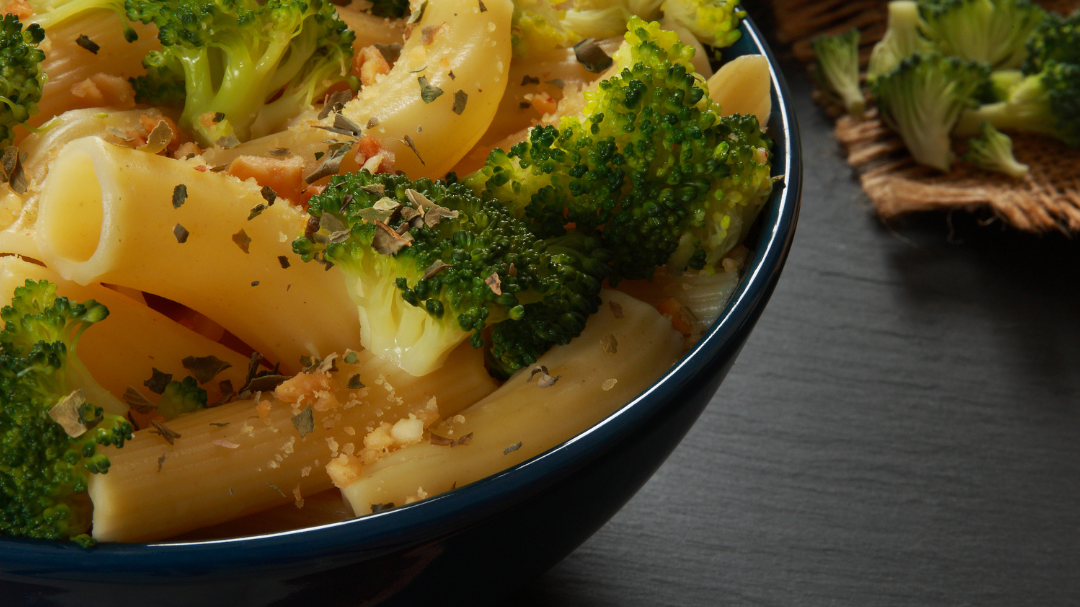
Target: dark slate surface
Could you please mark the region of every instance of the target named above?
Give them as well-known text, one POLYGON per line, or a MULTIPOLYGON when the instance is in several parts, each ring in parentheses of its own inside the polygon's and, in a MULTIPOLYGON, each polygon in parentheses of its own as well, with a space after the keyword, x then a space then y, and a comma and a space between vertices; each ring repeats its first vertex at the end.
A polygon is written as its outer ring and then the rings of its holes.
POLYGON ((828 119, 812 104, 802 67, 786 65, 803 133, 806 174, 803 208, 792 254, 775 294, 728 379, 693 430, 653 479, 611 522, 562 563, 505 604, 526 607, 777 605, 1080 605, 1080 244, 1059 236, 1038 238, 1003 230, 999 222, 979 226, 988 215, 928 215, 885 227, 878 222, 841 156, 828 119))

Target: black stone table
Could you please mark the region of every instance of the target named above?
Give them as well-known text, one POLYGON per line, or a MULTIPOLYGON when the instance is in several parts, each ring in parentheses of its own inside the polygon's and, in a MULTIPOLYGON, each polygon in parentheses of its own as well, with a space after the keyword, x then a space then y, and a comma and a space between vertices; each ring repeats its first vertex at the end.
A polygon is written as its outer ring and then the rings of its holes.
POLYGON ((988 215, 930 214, 884 227, 875 217, 831 134, 831 123, 813 103, 802 67, 785 65, 802 130, 806 173, 802 212, 792 254, 775 293, 737 363, 702 418, 659 472, 609 524, 549 573, 504 604, 519 607, 790 605, 1035 606, 1080 605, 1080 245, 1061 236, 1031 237, 1003 228, 988 215))

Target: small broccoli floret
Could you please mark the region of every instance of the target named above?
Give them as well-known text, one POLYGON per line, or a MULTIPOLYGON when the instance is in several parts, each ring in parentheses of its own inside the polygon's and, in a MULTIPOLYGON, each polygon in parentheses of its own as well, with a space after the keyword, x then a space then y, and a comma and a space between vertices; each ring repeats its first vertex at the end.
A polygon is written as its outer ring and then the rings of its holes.
POLYGON ((1045 11, 1028 0, 938 0, 920 4, 920 11, 923 21, 920 30, 936 49, 946 55, 988 63, 992 69, 1019 68, 1026 55, 1025 42, 1045 18, 1045 11))
POLYGON ((456 345, 468 339, 476 347, 482 346, 484 328, 509 323, 519 324, 514 333, 532 337, 499 366, 508 370, 530 363, 552 344, 565 344, 583 330, 586 318, 598 308, 600 284, 606 273, 607 258, 595 239, 561 240, 549 243, 537 238, 499 202, 482 200, 461 185, 362 172, 333 177, 325 190, 311 199, 309 212, 320 219, 320 229, 294 241, 293 249, 305 259, 334 263, 343 269, 360 312, 363 347, 396 361, 407 372, 421 376, 439 367, 456 345))
POLYGON ((1080 146, 1080 65, 1064 63, 1051 60, 1045 63, 1041 72, 1026 77, 1012 88, 1007 100, 982 106, 964 113, 955 131, 960 135, 970 135, 976 133, 984 121, 1001 130, 1039 133, 1055 137, 1073 147, 1080 146))
POLYGON ((33 8, 35 15, 27 20, 36 24, 48 31, 64 23, 80 18, 88 12, 102 10, 106 10, 116 13, 123 29, 125 38, 129 43, 139 39, 137 34, 128 21, 125 14, 125 0, 29 0, 29 4, 33 8))
POLYGON ((1050 12, 1027 42, 1027 58, 1022 67, 1025 74, 1035 74, 1041 71, 1047 62, 1052 61, 1080 65, 1080 10, 1068 17, 1064 17, 1050 12))
POLYGON ((207 392, 198 386, 196 378, 189 376, 180 381, 171 381, 166 386, 157 407, 157 412, 168 420, 206 408, 207 404, 207 392))
POLYGON ((928 55, 914 55, 902 61, 893 71, 881 76, 875 81, 873 89, 882 117, 903 139, 907 148, 917 162, 947 172, 950 168, 953 157, 949 135, 963 110, 976 106, 975 95, 988 82, 989 72, 986 64, 933 53, 928 55))
POLYGON ((331 87, 345 80, 355 89, 355 78, 350 75, 353 34, 337 16, 332 5, 324 0, 269 0, 263 3, 252 0, 129 0, 127 4, 129 19, 157 24, 162 50, 149 53, 143 62, 148 74, 132 80, 139 101, 161 104, 184 104, 180 124, 192 132, 203 145, 212 145, 224 137, 234 136, 240 140, 269 133, 281 126, 283 122, 308 108, 331 87))
POLYGON ((736 42, 741 36, 738 23, 747 13, 738 7, 739 0, 665 0, 663 4, 664 15, 690 30, 701 42, 717 48, 727 47, 736 42))
POLYGON ((31 24, 24 29, 15 14, 6 14, 0 22, 0 70, 0 101, 4 101, 0 113, 0 145, 9 145, 13 140, 15 127, 26 122, 38 109, 37 104, 41 98, 46 77, 41 65, 45 54, 36 47, 44 39, 44 31, 39 25, 31 24))
POLYGON ((615 54, 615 65, 624 66, 615 77, 599 82, 596 91, 588 94, 583 116, 564 117, 558 126, 534 127, 528 140, 514 146, 509 153, 494 151, 483 168, 463 181, 483 196, 502 201, 544 238, 565 234, 571 222, 578 233, 598 234, 613 257, 613 280, 651 278, 656 266, 665 265, 673 272, 716 264, 743 236, 772 188, 767 143, 754 116, 720 116, 720 108, 708 98, 703 80, 689 68, 694 50, 681 44, 674 33, 661 30, 659 25, 632 18, 626 37, 628 44, 615 54))
POLYGON ((1003 173, 1014 178, 1021 178, 1029 172, 1029 166, 1020 163, 1014 158, 1012 139, 1000 132, 988 123, 983 123, 981 133, 978 137, 969 139, 969 149, 962 158, 967 161, 985 170, 1003 173))
POLYGON ((865 109, 865 98, 860 87, 859 76, 859 59, 858 50, 860 34, 856 28, 846 33, 833 36, 824 35, 812 40, 811 45, 816 55, 817 63, 814 73, 821 87, 837 96, 849 114, 860 119, 865 109))
POLYGON ((895 0, 888 3, 888 23, 886 32, 883 37, 875 46, 872 51, 867 71, 867 81, 870 85, 879 76, 893 71, 903 59, 917 53, 929 53, 933 47, 919 32, 921 20, 918 3, 913 0, 895 0))
POLYGON ((5 326, 0 335, 0 515, 0 534, 49 539, 72 539, 85 544, 93 542, 88 536, 92 506, 86 494, 89 473, 107 473, 110 463, 106 455, 97 452, 97 446, 122 446, 132 435, 131 424, 118 415, 127 408, 96 383, 78 359, 75 351, 80 337, 89 326, 107 317, 108 309, 92 300, 79 304, 57 296, 55 284, 28 280, 25 285, 16 289, 11 304, 0 311, 5 326))
POLYGON ((511 42, 514 55, 521 58, 534 54, 571 46, 582 40, 581 36, 563 23, 567 11, 555 8, 549 0, 515 0, 511 24, 511 42))

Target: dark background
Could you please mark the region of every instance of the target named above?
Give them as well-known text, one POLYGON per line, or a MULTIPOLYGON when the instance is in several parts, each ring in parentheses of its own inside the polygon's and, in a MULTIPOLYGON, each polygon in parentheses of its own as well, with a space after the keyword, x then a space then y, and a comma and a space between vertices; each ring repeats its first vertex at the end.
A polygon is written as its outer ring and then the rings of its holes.
MULTIPOLYGON (((776 292, 731 372, 701 419, 660 471, 614 519, 562 563, 505 604, 522 607, 777 605, 1080 605, 1080 244, 1057 234, 1040 237, 1016 233, 985 213, 927 214, 885 226, 876 219, 832 136, 831 122, 812 101, 804 68, 788 59, 783 70, 792 90, 803 137, 805 184, 795 244, 776 292)), ((767 31, 770 16, 754 15, 767 31)))

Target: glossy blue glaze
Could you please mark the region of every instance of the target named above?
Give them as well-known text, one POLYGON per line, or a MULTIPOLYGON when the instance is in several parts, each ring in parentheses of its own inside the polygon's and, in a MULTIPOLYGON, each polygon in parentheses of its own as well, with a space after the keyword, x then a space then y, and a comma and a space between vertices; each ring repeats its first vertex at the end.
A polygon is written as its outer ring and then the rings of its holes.
POLYGON ((0 538, 0 605, 79 606, 174 606, 191 607, 412 605, 426 599, 443 604, 488 602, 500 598, 564 558, 617 512, 660 466, 696 420, 728 372, 775 287, 793 239, 801 190, 800 145, 796 120, 776 61, 749 19, 742 24, 743 37, 725 55, 765 54, 772 65, 773 111, 768 130, 774 138, 773 173, 786 176, 759 218, 760 229, 746 275, 724 313, 706 336, 657 383, 601 423, 571 441, 503 473, 446 494, 380 514, 327 526, 257 537, 205 542, 145 544, 108 544, 84 551, 75 544, 0 538))

